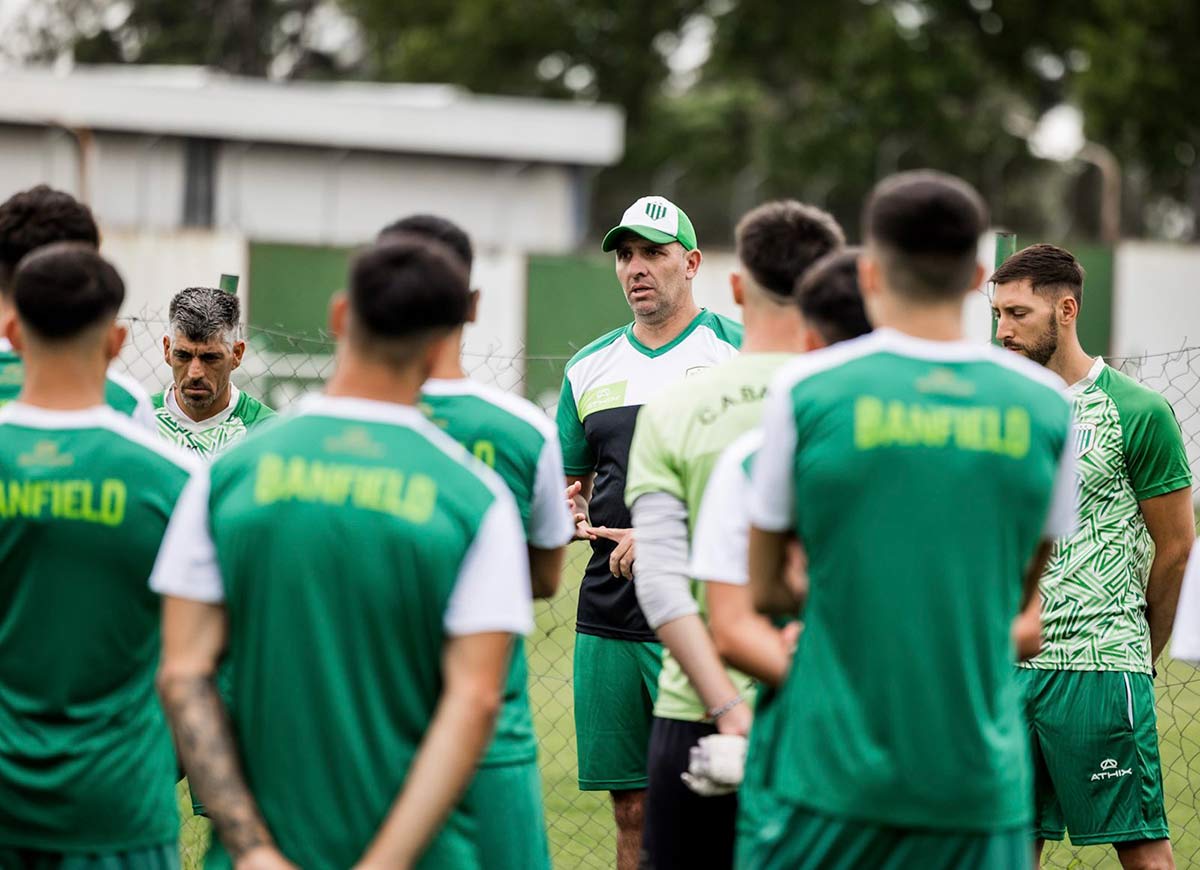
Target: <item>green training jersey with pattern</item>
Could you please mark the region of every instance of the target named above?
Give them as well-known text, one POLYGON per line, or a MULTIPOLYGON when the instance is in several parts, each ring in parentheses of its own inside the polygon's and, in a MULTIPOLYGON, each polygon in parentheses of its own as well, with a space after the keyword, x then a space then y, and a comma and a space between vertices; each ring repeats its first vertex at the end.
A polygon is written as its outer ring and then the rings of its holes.
MULTIPOLYGON (((136 423, 149 431, 155 431, 156 421, 151 400, 145 389, 134 379, 110 366, 106 375, 104 399, 107 405, 122 414, 133 419, 136 423)), ((0 407, 16 400, 24 383, 24 364, 7 339, 0 339, 0 407)))
MULTIPOLYGON (((181 498, 163 547, 152 587, 164 595, 224 604, 228 617, 232 720, 247 783, 282 853, 302 868, 352 867, 370 843, 400 792, 443 692, 442 667, 447 638, 486 632, 526 633, 533 621, 524 534, 512 495, 501 480, 412 407, 354 398, 319 396, 305 402, 301 410, 235 446, 194 477, 181 498)), ((457 808, 431 842, 421 867, 477 866, 472 829, 462 810, 457 808)))
POLYGON ((1057 543, 1041 583, 1043 639, 1041 654, 1021 666, 1035 669, 1106 670, 1152 673, 1150 634, 1146 614, 1146 588, 1155 549, 1138 502, 1191 486, 1191 475, 1180 427, 1165 398, 1112 368, 1098 357, 1087 376, 1067 390, 1074 402, 1073 447, 1079 481, 1079 526, 1073 536, 1057 543))
MULTIPOLYGON (((760 422, 763 401, 771 378, 794 355, 757 353, 739 355, 690 379, 685 390, 664 392, 641 408, 630 453, 625 498, 630 509, 639 496, 655 492, 665 493, 683 502, 687 510, 690 534, 694 529, 705 488, 718 455, 735 439, 760 422)), ((697 722, 706 719, 707 709, 676 658, 665 648, 654 715, 663 718, 697 722)), ((727 672, 739 693, 752 701, 754 684, 750 678, 731 668, 727 672)), ((707 613, 704 584, 691 579, 690 588, 702 616, 707 613)))
POLYGON ((175 757, 170 734, 155 691, 154 676, 159 656, 159 601, 147 583, 174 505, 195 462, 106 405, 79 411, 49 411, 14 401, 0 411, 0 846, 69 853, 116 852, 174 843, 179 828, 174 789, 175 757))
POLYGON ((750 514, 756 528, 794 533, 807 553, 809 582, 802 634, 780 695, 772 757, 773 791, 781 800, 829 815, 895 826, 990 832, 1025 827, 1031 819, 1031 764, 1013 669, 1012 623, 1021 606, 1024 570, 1040 542, 1073 530, 1075 489, 1069 435, 1071 409, 1059 378, 1027 360, 987 345, 925 341, 883 328, 870 335, 804 356, 785 367, 772 384, 763 418, 763 443, 753 463, 750 514))
POLYGON ((152 396, 157 430, 162 437, 182 448, 208 461, 245 437, 249 431, 275 416, 275 412, 258 400, 231 384, 229 402, 225 410, 203 421, 192 420, 179 406, 172 388, 152 396))
MULTIPOLYGON (((573 538, 574 526, 565 502, 563 465, 555 425, 536 405, 506 392, 466 379, 429 379, 422 388, 421 406, 433 422, 485 464, 494 469, 514 496, 530 546, 551 550, 566 545, 573 538)), ((508 764, 535 760, 537 745, 528 695, 528 668, 522 638, 514 646, 512 662, 492 743, 481 764, 486 765, 508 764)))

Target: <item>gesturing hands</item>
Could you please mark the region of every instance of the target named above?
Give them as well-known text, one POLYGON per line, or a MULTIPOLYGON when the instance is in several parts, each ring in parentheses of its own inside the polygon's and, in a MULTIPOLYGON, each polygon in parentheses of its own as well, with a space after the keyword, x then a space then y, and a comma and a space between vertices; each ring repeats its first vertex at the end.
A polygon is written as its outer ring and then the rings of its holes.
POLYGON ((575 526, 575 540, 595 540, 596 536, 591 526, 585 506, 579 497, 582 493, 583 485, 581 481, 575 481, 566 488, 565 495, 567 506, 572 515, 575 526))
POLYGON ((596 537, 614 541, 617 545, 610 556, 609 564, 611 573, 617 577, 623 577, 630 580, 634 579, 634 565, 635 557, 633 529, 616 529, 605 527, 591 527, 590 532, 596 537))

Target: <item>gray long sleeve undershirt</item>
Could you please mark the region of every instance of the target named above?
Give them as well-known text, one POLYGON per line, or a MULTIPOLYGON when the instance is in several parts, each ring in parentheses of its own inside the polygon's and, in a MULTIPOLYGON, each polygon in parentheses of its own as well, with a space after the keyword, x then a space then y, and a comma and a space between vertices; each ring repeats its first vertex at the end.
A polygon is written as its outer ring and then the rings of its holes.
POLYGON ((699 606, 692 594, 687 573, 689 550, 686 507, 682 500, 663 492, 652 492, 638 497, 632 507, 636 554, 635 588, 639 604, 648 623, 653 629, 686 615, 699 613, 699 606))

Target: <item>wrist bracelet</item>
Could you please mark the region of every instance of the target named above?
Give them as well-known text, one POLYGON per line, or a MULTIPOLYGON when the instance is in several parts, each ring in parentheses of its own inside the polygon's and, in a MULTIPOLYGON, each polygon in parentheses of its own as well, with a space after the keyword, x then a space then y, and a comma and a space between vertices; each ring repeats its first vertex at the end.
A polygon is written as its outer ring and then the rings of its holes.
POLYGON ((728 712, 740 704, 744 702, 744 698, 739 694, 719 707, 711 709, 707 712, 707 716, 711 721, 715 721, 728 712))

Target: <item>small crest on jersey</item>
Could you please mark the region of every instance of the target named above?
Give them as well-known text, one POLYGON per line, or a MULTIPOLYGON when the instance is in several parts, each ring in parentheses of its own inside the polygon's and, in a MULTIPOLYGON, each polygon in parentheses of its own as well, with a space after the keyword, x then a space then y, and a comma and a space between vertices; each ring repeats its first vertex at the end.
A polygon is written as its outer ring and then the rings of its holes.
POLYGON ((1095 447, 1097 426, 1092 423, 1079 423, 1074 426, 1073 434, 1074 442, 1074 452, 1075 458, 1079 458, 1085 455, 1095 447))
POLYGON ((711 367, 707 365, 700 365, 687 368, 685 372, 685 378, 695 376, 711 367))
POLYGON ((38 466, 43 467, 64 467, 73 465, 74 457, 68 453, 60 453, 57 442, 46 440, 36 442, 31 451, 18 457, 18 464, 22 467, 38 466))
POLYGON ((348 427, 339 435, 326 438, 322 444, 327 453, 346 454, 368 458, 382 458, 385 451, 383 446, 372 439, 367 429, 359 427, 348 427))
POLYGON ((938 367, 931 370, 928 374, 918 378, 915 384, 917 390, 923 393, 928 393, 954 396, 967 398, 976 392, 976 386, 971 382, 958 377, 951 369, 938 367))

